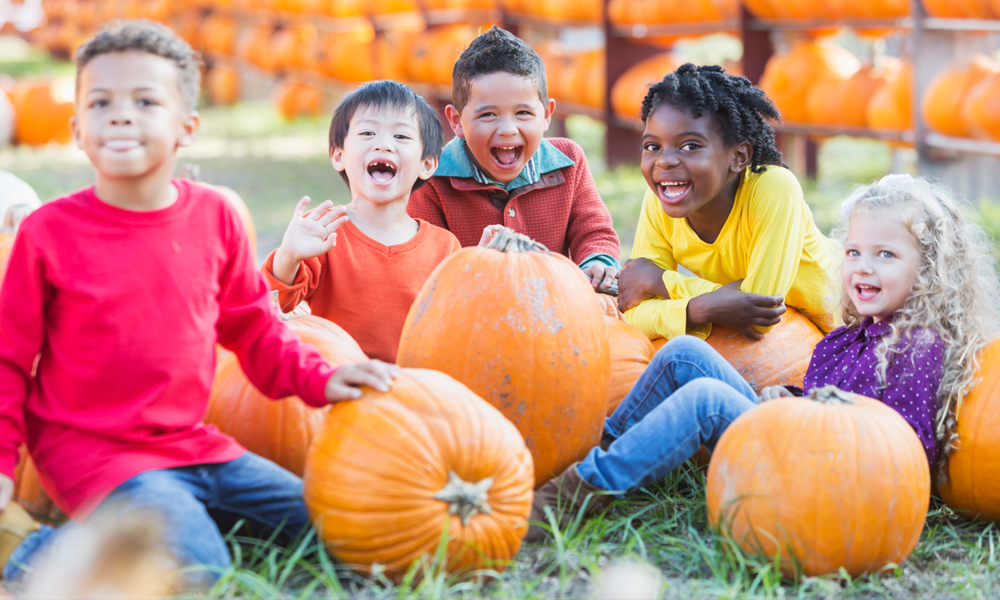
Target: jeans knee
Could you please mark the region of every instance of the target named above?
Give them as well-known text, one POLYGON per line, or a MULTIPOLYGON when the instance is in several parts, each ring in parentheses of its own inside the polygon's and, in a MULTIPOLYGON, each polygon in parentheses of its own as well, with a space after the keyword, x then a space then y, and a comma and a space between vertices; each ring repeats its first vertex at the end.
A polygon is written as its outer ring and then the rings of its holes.
POLYGON ((683 335, 671 339, 665 344, 660 349, 654 357, 653 361, 664 361, 671 362, 677 360, 690 360, 697 357, 702 356, 707 352, 715 352, 708 343, 698 337, 687 335, 683 335))

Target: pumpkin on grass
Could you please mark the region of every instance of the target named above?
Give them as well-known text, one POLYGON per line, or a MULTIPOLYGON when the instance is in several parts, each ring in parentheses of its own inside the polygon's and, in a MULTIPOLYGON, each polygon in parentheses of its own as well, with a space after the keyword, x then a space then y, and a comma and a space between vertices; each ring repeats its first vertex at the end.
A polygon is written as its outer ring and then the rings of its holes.
POLYGON ((810 576, 836 573, 842 568, 852 577, 876 572, 890 563, 901 564, 913 550, 920 538, 930 499, 930 474, 925 452, 913 429, 896 411, 881 402, 829 386, 814 391, 808 398, 781 398, 768 401, 738 417, 722 435, 711 456, 706 491, 709 523, 745 550, 771 559, 778 558, 782 572, 790 576, 800 572, 810 576))
MULTIPOLYGON (((245 375, 235 354, 224 351, 220 356, 204 422, 216 425, 223 432, 231 436, 249 450, 272 461, 298 475, 302 475, 309 445, 322 423, 327 407, 315 408, 307 405, 296 396, 277 401, 269 399, 256 389, 245 375)), ((333 365, 350 364, 364 362, 367 358, 355 341, 342 329, 332 322, 312 315, 291 318, 286 324, 305 342, 314 345, 325 359, 333 365)))
POLYGON ((994 342, 984 351, 980 364, 980 381, 970 389, 957 413, 958 448, 948 457, 948 482, 938 486, 938 491, 948 506, 957 513, 968 518, 978 518, 1000 521, 1000 340, 994 342))
POLYGON ((611 415, 633 387, 648 365, 656 350, 645 334, 629 324, 616 318, 604 316, 609 344, 611 367, 611 380, 607 416, 611 415))
POLYGON ((447 550, 441 566, 450 573, 465 574, 481 569, 503 570, 519 549, 530 513, 534 480, 531 457, 519 432, 501 413, 449 376, 428 370, 404 369, 387 393, 367 390, 360 399, 333 404, 307 456, 303 497, 318 534, 332 554, 352 568, 368 574, 378 563, 389 577, 399 582, 414 561, 431 560, 442 546, 447 550))
MULTIPOLYGON (((713 323, 711 335, 705 340, 736 369, 758 394, 763 388, 775 385, 792 385, 801 386, 815 346, 823 337, 822 332, 807 318, 794 308, 788 307, 778 324, 760 340, 754 340, 734 329, 713 323)), ((653 345, 658 349, 667 341, 661 338, 653 341, 653 345)))
POLYGON ((519 428, 534 459, 536 484, 541 485, 581 458, 599 443, 608 404, 610 369, 608 341, 601 308, 589 283, 578 267, 565 257, 551 252, 528 238, 505 227, 486 248, 467 247, 445 258, 434 270, 415 299, 404 325, 397 359, 400 366, 436 369, 453 376, 501 411, 519 428))

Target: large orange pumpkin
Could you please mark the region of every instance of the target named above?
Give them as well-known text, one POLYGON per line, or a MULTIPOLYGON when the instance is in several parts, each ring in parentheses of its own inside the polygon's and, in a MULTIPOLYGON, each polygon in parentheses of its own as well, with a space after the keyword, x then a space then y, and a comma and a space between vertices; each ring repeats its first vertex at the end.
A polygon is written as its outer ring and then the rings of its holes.
POLYGON ((368 573, 375 564, 384 565, 387 575, 398 582, 414 561, 432 558, 444 542, 447 548, 443 568, 460 575, 477 569, 503 570, 519 550, 530 512, 534 479, 531 457, 518 431, 502 414, 456 380, 433 370, 404 369, 386 394, 368 390, 361 399, 333 404, 309 452, 304 477, 304 500, 318 532, 331 553, 351 568, 368 573))
POLYGON ((74 94, 74 82, 72 78, 65 78, 52 81, 25 81, 18 84, 10 96, 16 120, 16 132, 15 136, 19 143, 34 145, 42 145, 52 142, 67 144, 73 139, 69 120, 75 115, 74 94))
POLYGON ((648 365, 656 350, 645 334, 627 323, 616 318, 604 316, 609 344, 611 368, 611 379, 607 415, 611 415, 629 392, 648 365))
POLYGON ((823 79, 845 79, 850 77, 860 69, 860 63, 856 57, 844 48, 831 43, 811 41, 799 42, 788 54, 773 56, 767 63, 759 85, 774 102, 785 121, 796 122, 807 122, 809 118, 806 99, 809 90, 814 82, 823 79))
MULTIPOLYGON (((801 386, 815 346, 824 336, 816 325, 796 309, 788 307, 779 324, 760 340, 753 340, 734 329, 714 324, 711 333, 706 341, 726 359, 754 389, 758 393, 765 387, 776 385, 792 385, 801 386)), ((652 341, 657 350, 667 341, 662 338, 652 341)))
POLYGON ((375 31, 369 23, 362 23, 350 30, 327 34, 321 41, 322 67, 325 74, 346 82, 363 82, 373 79, 373 44, 375 37, 375 31))
POLYGON ((542 484, 580 458, 599 443, 609 395, 610 362, 607 336, 599 302, 585 277, 571 261, 506 228, 485 248, 468 247, 447 257, 429 277, 411 307, 402 332, 397 361, 401 366, 437 369, 456 378, 503 412, 520 430, 534 459, 536 483, 542 484))
POLYGON ((650 86, 662 80, 664 76, 676 70, 680 64, 672 53, 666 52, 646 59, 632 66, 615 81, 611 91, 611 102, 614 113, 624 118, 634 119, 640 116, 641 106, 650 86))
POLYGON ((945 135, 961 137, 968 135, 962 115, 962 106, 969 91, 987 75, 998 72, 1000 68, 992 58, 984 55, 977 55, 965 64, 955 67, 948 68, 939 73, 925 90, 921 102, 921 110, 925 121, 929 128, 945 135))
POLYGON ((867 67, 863 67, 848 79, 825 79, 815 83, 807 94, 806 104, 809 118, 811 123, 860 127, 866 126, 866 110, 869 99, 882 82, 879 72, 867 67))
POLYGON ((992 73, 987 75, 968 90, 961 107, 961 115, 967 135, 986 140, 1000 140, 1000 74, 992 73))
POLYGON ((957 415, 958 448, 948 457, 948 483, 938 486, 938 491, 949 507, 966 518, 979 518, 1000 521, 1000 426, 1000 341, 995 341, 985 350, 980 363, 980 382, 970 389, 957 415))
MULTIPOLYGON (((228 352, 223 354, 218 366, 204 422, 218 426, 221 431, 230 435, 246 448, 274 462, 298 475, 302 475, 309 445, 322 423, 326 408, 319 409, 308 406, 296 396, 277 401, 270 400, 254 387, 241 369, 237 356, 228 352)), ((290 319, 287 323, 304 341, 317 347, 323 357, 333 365, 357 363, 367 360, 357 343, 337 325, 325 319, 307 315, 290 319)))
POLYGON ((809 576, 836 574, 841 567, 852 577, 875 572, 890 563, 901 564, 917 545, 924 523, 930 498, 930 474, 925 452, 913 429, 895 410, 876 400, 844 392, 831 386, 814 391, 809 398, 782 398, 768 401, 738 417, 723 434, 711 455, 706 491, 709 523, 746 550, 770 559, 779 557, 781 570, 789 575, 798 570, 809 576))

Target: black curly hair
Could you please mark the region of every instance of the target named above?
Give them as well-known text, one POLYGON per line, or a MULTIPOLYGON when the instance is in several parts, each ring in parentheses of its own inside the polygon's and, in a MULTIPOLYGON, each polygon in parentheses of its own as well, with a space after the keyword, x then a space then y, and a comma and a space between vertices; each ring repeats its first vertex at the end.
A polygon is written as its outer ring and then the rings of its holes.
POLYGON ((763 172, 767 165, 786 166, 782 161, 782 153, 776 148, 773 128, 768 121, 780 122, 780 114, 766 94, 744 77, 727 73, 722 67, 715 65, 697 66, 687 62, 672 73, 666 75, 662 81, 651 86, 642 103, 641 117, 644 124, 654 110, 664 104, 692 112, 697 119, 707 112, 713 114, 723 134, 724 142, 730 146, 746 141, 752 145, 751 171, 755 173, 763 172))

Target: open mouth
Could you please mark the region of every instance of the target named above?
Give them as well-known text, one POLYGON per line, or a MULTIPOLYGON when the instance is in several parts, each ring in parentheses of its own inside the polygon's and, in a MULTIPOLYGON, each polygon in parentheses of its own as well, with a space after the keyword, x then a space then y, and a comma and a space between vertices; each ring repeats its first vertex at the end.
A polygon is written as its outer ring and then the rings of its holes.
POLYGON ((691 187, 690 182, 668 181, 664 181, 659 183, 660 190, 663 197, 668 200, 676 200, 681 198, 691 187))
POLYGON ((490 151, 493 157, 498 164, 503 167, 511 167, 517 164, 522 154, 523 146, 516 145, 510 146, 496 146, 491 148, 490 151))
POLYGON ((106 148, 113 151, 127 151, 136 148, 140 145, 138 140, 130 139, 114 139, 110 140, 106 140, 103 145, 106 148))
POLYGON ((875 298, 882 289, 871 285, 860 284, 855 286, 856 293, 859 300, 865 301, 869 301, 875 298))
POLYGON ((392 163, 385 161, 374 161, 368 165, 367 170, 370 176, 376 183, 383 184, 389 183, 395 176, 397 171, 396 167, 392 163))

